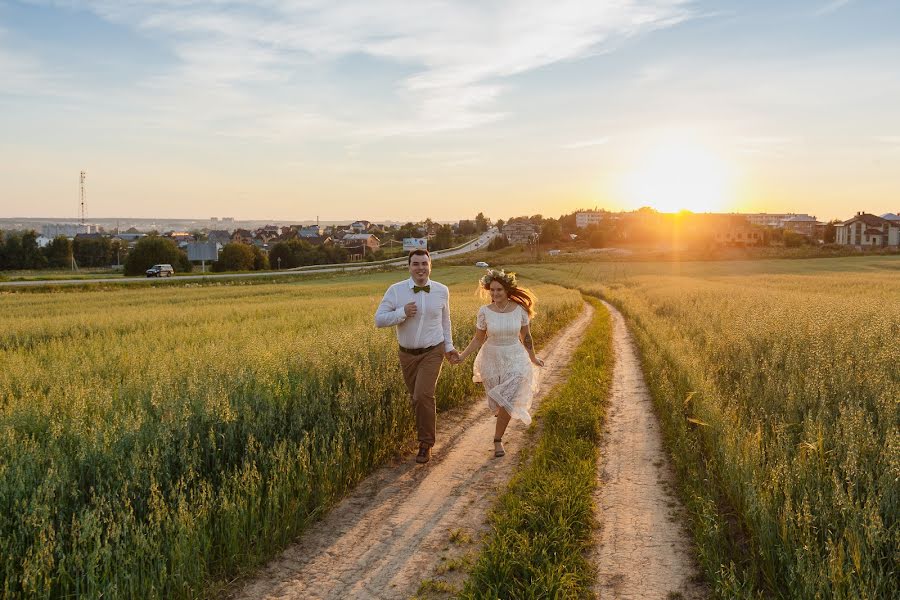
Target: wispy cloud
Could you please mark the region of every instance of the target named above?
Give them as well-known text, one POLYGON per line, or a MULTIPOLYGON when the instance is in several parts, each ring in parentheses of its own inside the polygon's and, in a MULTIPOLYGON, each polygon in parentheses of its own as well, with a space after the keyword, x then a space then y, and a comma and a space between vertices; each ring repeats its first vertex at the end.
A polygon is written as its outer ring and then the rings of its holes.
POLYGON ((240 110, 252 103, 272 108, 266 98, 252 90, 253 85, 279 85, 299 98, 296 109, 307 115, 317 112, 311 108, 315 87, 302 84, 303 73, 358 54, 371 57, 384 66, 402 66, 409 72, 394 82, 401 118, 388 118, 382 115, 360 115, 351 126, 360 136, 391 136, 471 128, 503 118, 510 111, 499 102, 509 88, 503 80, 538 68, 602 51, 619 40, 679 23, 692 17, 690 0, 620 0, 613 2, 566 0, 549 3, 537 0, 478 3, 426 0, 411 3, 398 0, 371 0, 359 2, 260 0, 256 2, 217 0, 210 2, 180 2, 173 0, 56 0, 56 6, 89 10, 108 21, 134 29, 166 45, 179 60, 178 67, 143 84, 173 102, 186 90, 208 89, 240 110))
POLYGON ((832 0, 814 11, 815 16, 821 16, 833 13, 839 10, 853 1, 851 0, 832 0))
POLYGON ((607 144, 610 140, 610 137, 602 137, 598 138, 571 143, 563 146, 564 149, 578 149, 588 147, 603 145, 607 144))

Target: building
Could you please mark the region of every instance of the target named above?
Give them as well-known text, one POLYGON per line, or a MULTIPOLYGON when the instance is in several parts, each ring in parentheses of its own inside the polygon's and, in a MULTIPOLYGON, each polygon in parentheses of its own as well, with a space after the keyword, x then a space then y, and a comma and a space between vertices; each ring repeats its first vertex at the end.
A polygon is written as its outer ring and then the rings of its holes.
POLYGON ((755 246, 763 243, 763 234, 759 228, 750 224, 744 219, 730 215, 702 215, 708 217, 713 234, 712 238, 716 244, 724 246, 755 246))
POLYGON ((208 233, 207 238, 210 242, 215 242, 223 246, 231 241, 231 235, 228 231, 224 230, 213 230, 208 233))
POLYGON ((848 245, 858 247, 900 247, 900 221, 887 219, 867 213, 859 212, 854 217, 835 226, 835 244, 848 245))
POLYGON ((539 234, 539 228, 535 225, 527 221, 513 221, 503 225, 502 232, 511 245, 532 243, 539 234))
POLYGON ((820 223, 813 216, 805 215, 796 215, 782 221, 782 226, 785 231, 792 231, 806 236, 812 238, 816 238, 817 228, 820 223))
POLYGON ((357 233, 361 233, 366 231, 371 224, 369 221, 365 220, 354 221, 350 226, 351 230, 357 233))
POLYGON ((312 225, 310 226, 302 227, 297 230, 298 237, 307 239, 312 238, 317 238, 323 236, 323 229, 316 225, 312 225))
POLYGON ((576 212, 576 227, 583 229, 591 225, 599 224, 605 217, 605 211, 598 211, 588 211, 576 212))
POLYGON ((377 237, 372 234, 348 234, 340 239, 341 245, 351 251, 353 248, 360 249, 364 247, 366 251, 372 252, 377 251, 380 247, 380 243, 377 237))
POLYGON ((775 214, 765 213, 748 213, 746 214, 741 214, 750 224, 760 226, 773 228, 784 229, 786 221, 799 217, 804 219, 796 222, 804 222, 807 220, 816 221, 816 217, 805 214, 787 213, 779 213, 775 214))
POLYGON ((96 225, 90 224, 64 223, 62 224, 46 224, 42 226, 42 235, 51 239, 57 237, 61 236, 69 238, 73 238, 79 234, 85 234, 96 233, 97 229, 96 225))

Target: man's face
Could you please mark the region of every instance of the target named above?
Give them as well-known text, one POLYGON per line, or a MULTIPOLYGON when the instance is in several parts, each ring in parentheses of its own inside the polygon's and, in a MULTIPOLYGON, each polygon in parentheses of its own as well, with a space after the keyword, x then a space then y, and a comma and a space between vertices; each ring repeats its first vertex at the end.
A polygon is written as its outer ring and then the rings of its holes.
POLYGON ((413 255, 409 264, 409 270, 413 280, 416 285, 423 285, 428 281, 431 270, 431 265, 429 257, 425 255, 413 255))

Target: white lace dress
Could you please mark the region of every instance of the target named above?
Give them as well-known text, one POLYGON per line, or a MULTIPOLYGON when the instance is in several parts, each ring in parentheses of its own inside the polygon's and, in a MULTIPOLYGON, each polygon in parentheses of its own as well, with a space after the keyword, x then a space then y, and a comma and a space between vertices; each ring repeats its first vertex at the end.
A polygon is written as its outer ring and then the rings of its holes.
POLYGON ((513 417, 528 425, 532 420, 529 412, 536 387, 536 381, 528 353, 518 337, 521 327, 529 323, 527 312, 517 304, 516 309, 507 313, 498 313, 485 306, 480 307, 475 325, 478 329, 487 331, 487 336, 474 361, 473 381, 483 383, 486 391, 489 408, 495 412, 500 405, 513 417))

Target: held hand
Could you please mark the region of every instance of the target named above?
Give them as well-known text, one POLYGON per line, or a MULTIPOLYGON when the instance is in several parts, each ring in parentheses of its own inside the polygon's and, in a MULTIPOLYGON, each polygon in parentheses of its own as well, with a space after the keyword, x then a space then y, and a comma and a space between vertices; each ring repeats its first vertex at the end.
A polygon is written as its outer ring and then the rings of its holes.
POLYGON ((417 309, 416 302, 412 302, 408 303, 404 306, 404 311, 407 317, 412 317, 416 315, 417 309))
POLYGON ((532 358, 532 363, 536 365, 536 366, 543 367, 545 363, 542 359, 535 357, 532 358))
POLYGON ((453 365, 459 364, 460 360, 459 359, 459 355, 458 351, 454 350, 444 354, 445 358, 453 365))

